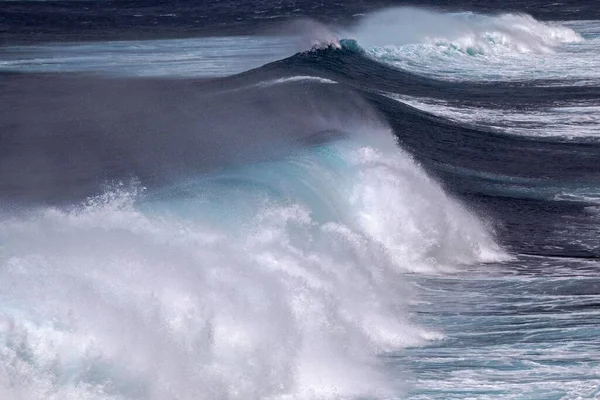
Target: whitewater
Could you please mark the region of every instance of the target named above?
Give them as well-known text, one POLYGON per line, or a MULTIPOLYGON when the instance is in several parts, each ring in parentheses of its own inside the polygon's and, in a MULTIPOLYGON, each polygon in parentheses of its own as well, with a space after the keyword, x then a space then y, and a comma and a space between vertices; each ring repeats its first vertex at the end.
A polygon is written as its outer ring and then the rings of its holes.
MULTIPOLYGON (((450 198, 403 151, 344 142, 311 149, 285 160, 202 177, 197 181, 153 195, 138 187, 118 186, 69 209, 44 208, 3 220, 1 232, 4 249, 2 257, 3 307, 2 323, 3 396, 26 398, 277 398, 288 396, 296 398, 351 397, 357 395, 392 396, 396 383, 377 368, 377 354, 439 338, 441 334, 418 326, 405 310, 412 289, 401 273, 444 270, 464 263, 497 259, 500 252, 478 219, 450 198)), ((389 132, 382 132, 388 148, 396 147, 389 132)))
MULTIPOLYGON (((201 5, 157 6, 157 20, 148 7, 114 5, 114 38, 80 41, 63 22, 40 19, 37 28, 60 40, 25 39, 17 21, 5 25, 16 39, 0 47, 0 399, 278 399, 593 399, 600 396, 599 295, 600 171, 598 137, 600 23, 587 12, 572 20, 559 13, 543 20, 517 9, 473 11, 406 7, 382 9, 348 5, 353 14, 344 17, 334 5, 285 4, 273 11, 255 7, 250 27, 241 26, 234 8, 206 16, 208 35, 171 37, 190 28, 186 13, 203 21, 201 5), (164 34, 132 40, 128 26, 136 23, 163 26, 164 34)), ((45 14, 49 8, 94 26, 98 5, 35 3, 16 0, 4 3, 13 16, 45 14)))

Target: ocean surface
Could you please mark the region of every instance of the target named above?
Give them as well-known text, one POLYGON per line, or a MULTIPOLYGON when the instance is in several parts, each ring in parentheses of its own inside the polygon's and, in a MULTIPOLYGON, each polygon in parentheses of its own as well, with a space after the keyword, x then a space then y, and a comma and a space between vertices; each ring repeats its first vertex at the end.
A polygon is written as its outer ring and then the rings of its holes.
POLYGON ((565 400, 600 399, 600 6, 595 1, 425 1, 322 1, 0 0, 0 400, 77 399, 146 400, 479 399, 565 400))

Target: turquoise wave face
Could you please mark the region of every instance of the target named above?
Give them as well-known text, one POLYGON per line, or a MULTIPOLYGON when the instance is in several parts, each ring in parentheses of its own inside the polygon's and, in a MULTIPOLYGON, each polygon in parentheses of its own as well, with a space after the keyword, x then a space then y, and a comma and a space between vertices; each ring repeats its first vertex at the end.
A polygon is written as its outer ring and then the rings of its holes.
POLYGON ((291 202, 300 202, 309 208, 312 216, 321 222, 342 221, 341 201, 351 190, 349 179, 357 173, 356 168, 342 156, 342 144, 330 144, 301 150, 291 157, 281 160, 227 168, 184 181, 145 196, 147 206, 152 209, 171 211, 175 209, 187 218, 200 218, 213 220, 215 224, 235 224, 252 219, 256 209, 266 202, 285 204, 291 202))

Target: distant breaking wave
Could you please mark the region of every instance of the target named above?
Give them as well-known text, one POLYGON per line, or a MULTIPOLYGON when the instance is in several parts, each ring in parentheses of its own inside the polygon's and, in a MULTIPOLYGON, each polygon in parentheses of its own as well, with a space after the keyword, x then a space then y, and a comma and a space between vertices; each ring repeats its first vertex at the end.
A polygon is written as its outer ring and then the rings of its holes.
POLYGON ((584 84, 600 79, 597 69, 600 39, 594 36, 585 38, 570 27, 557 22, 541 22, 526 14, 504 14, 493 16, 471 13, 443 13, 415 8, 397 8, 366 15, 356 25, 344 28, 325 25, 312 20, 299 20, 284 26, 272 35, 258 36, 201 38, 168 40, 79 43, 0 48, 0 70, 39 72, 47 71, 58 72, 83 71, 107 74, 123 74, 139 76, 196 76, 211 77, 232 75, 290 56, 297 52, 330 47, 340 49, 344 40, 354 39, 369 57, 390 66, 433 78, 454 81, 488 81, 573 78, 573 74, 584 84))
POLYGON ((549 53, 560 43, 575 43, 583 41, 583 37, 570 28, 551 22, 541 22, 526 14, 502 14, 498 16, 490 16, 472 13, 447 14, 413 8, 400 8, 387 10, 369 15, 351 30, 366 48, 402 46, 413 44, 422 44, 431 45, 447 51, 456 51, 471 55, 499 54, 512 52, 529 53, 549 53))
POLYGON ((404 70, 438 79, 457 81, 489 81, 538 79, 569 76, 575 72, 583 77, 599 77, 592 60, 597 60, 598 43, 595 39, 587 45, 582 36, 569 27, 556 22, 541 22, 526 14, 506 14, 491 16, 472 13, 447 14, 411 8, 400 8, 373 14, 366 17, 355 27, 349 30, 345 35, 356 38, 369 56, 376 60, 404 70))

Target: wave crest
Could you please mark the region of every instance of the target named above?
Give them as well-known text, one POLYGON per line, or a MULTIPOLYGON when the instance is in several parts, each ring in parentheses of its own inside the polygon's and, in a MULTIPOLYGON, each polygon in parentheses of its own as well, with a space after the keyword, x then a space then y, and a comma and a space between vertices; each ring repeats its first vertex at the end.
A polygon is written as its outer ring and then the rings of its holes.
POLYGON ((399 8, 376 13, 366 17, 352 33, 358 38, 363 46, 374 47, 401 46, 419 44, 430 44, 471 54, 483 54, 506 50, 524 53, 529 52, 549 52, 558 44, 579 42, 585 40, 572 29, 553 22, 541 22, 526 14, 504 14, 496 16, 490 16, 471 13, 446 14, 413 8, 399 8))
MULTIPOLYGON (((533 74, 544 76, 549 64, 560 66, 565 63, 555 53, 561 46, 583 42, 584 38, 572 29, 555 22, 541 22, 526 14, 505 14, 493 16, 471 13, 447 14, 413 8, 401 8, 384 11, 367 16, 360 24, 344 34, 356 38, 368 55, 378 61, 413 72, 445 79, 480 79, 493 80, 533 74), (490 71, 492 64, 496 70, 490 71)), ((562 69, 558 75, 566 75, 562 69)))

